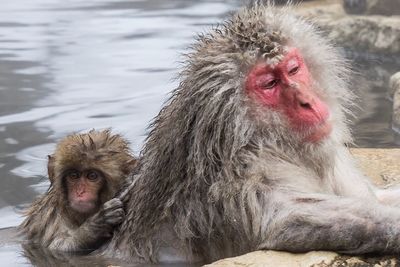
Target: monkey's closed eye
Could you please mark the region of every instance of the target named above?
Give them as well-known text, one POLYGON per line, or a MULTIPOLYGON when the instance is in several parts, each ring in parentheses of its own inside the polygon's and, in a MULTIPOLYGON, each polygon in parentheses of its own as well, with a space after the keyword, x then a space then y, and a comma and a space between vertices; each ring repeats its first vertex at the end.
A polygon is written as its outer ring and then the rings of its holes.
POLYGON ((296 66, 292 68, 289 70, 289 75, 293 75, 297 73, 299 71, 300 67, 298 66, 296 66))
POLYGON ((278 79, 274 79, 274 80, 269 81, 265 83, 262 85, 262 89, 267 90, 269 90, 275 87, 278 83, 278 79))

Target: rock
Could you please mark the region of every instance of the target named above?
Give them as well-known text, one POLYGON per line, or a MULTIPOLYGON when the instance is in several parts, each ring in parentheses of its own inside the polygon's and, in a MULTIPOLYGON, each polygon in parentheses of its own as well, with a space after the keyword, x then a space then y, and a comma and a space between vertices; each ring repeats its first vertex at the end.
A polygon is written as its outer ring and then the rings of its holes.
MULTIPOLYGON (((223 259, 205 266, 208 267, 284 267, 288 266, 305 267, 391 267, 400 266, 400 262, 397 258, 388 256, 380 257, 354 257, 338 254, 334 252, 318 251, 313 251, 306 253, 298 253, 298 254, 279 251, 266 250, 268 251, 257 251, 236 257, 223 259)), ((375 184, 382 186, 398 183, 400 183, 400 166, 399 162, 400 156, 400 149, 380 149, 358 148, 352 148, 351 152, 357 160, 361 169, 367 176, 371 177, 375 184)))
POLYGON ((320 26, 326 31, 329 32, 329 36, 335 41, 351 48, 358 47, 356 48, 366 49, 372 52, 376 52, 385 54, 390 53, 400 53, 400 18, 390 17, 342 17, 344 18, 327 21, 320 26))
MULTIPOLYGON (((276 4, 281 5, 286 4, 290 2, 293 3, 297 3, 302 2, 309 1, 311 0, 273 0, 272 2, 276 4)), ((267 2, 266 0, 265 2, 267 2)))
POLYGON ((399 79, 397 85, 398 85, 393 97, 393 109, 392 122, 392 126, 394 130, 400 133, 400 85, 400 80, 399 79))
POLYGON ((389 86, 389 97, 392 98, 393 98, 396 91, 400 90, 400 72, 398 72, 394 74, 390 77, 389 86))
POLYGON ((398 72, 391 76, 389 83, 389 95, 393 100, 393 107, 392 122, 392 126, 394 130, 400 133, 400 72, 398 72))
POLYGON ((359 167, 365 175, 371 178, 375 185, 382 187, 395 184, 400 182, 400 166, 399 162, 400 156, 400 149, 390 149, 368 148, 352 148, 351 152, 358 162, 359 167))
POLYGON ((250 253, 237 257, 220 260, 205 267, 233 267, 237 266, 244 267, 285 267, 289 266, 308 267, 321 263, 329 263, 333 261, 339 255, 333 252, 312 252, 301 254, 294 254, 286 252, 282 252, 269 250, 270 251, 258 251, 250 253))
POLYGON ((352 14, 366 14, 373 15, 371 14, 386 15, 400 15, 400 4, 398 0, 343 0, 343 7, 347 13, 352 14))
POLYGON ((270 250, 268 251, 258 251, 250 253, 237 257, 220 260, 208 265, 204 267, 286 267, 290 266, 303 267, 394 267, 399 266, 400 261, 395 258, 387 257, 369 258, 344 256, 333 252, 328 252, 322 251, 318 252, 314 251, 312 252, 295 254, 291 253, 270 250))
POLYGON ((350 48, 354 50, 363 50, 374 53, 391 54, 395 54, 400 55, 400 16, 385 17, 383 16, 350 16, 344 13, 340 3, 334 1, 329 4, 325 3, 312 5, 304 5, 297 8, 297 12, 301 15, 310 18, 336 43, 342 46, 350 48))
POLYGON ((367 0, 343 0, 343 6, 346 12, 350 14, 364 14, 364 13, 367 9, 367 0))

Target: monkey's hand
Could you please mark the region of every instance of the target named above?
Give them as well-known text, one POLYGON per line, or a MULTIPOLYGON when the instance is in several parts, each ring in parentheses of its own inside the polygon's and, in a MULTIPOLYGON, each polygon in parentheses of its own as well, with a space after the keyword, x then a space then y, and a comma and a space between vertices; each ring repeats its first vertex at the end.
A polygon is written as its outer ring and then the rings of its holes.
POLYGON ((123 202, 126 203, 128 200, 130 196, 131 191, 135 184, 135 180, 133 180, 128 186, 121 191, 117 197, 123 202))
POLYGON ((122 201, 118 198, 114 198, 104 203, 102 209, 95 214, 90 220, 90 225, 94 228, 103 233, 104 236, 112 236, 114 228, 122 222, 125 216, 125 213, 123 209, 123 205, 122 201))
POLYGON ((70 229, 55 239, 49 247, 59 250, 66 251, 76 251, 84 249, 93 249, 98 248, 102 243, 103 245, 105 239, 109 239, 113 234, 114 228, 123 221, 125 214, 121 200, 117 198, 113 198, 103 204, 103 207, 78 228, 73 230, 70 229))
POLYGON ((104 203, 102 208, 77 229, 68 229, 59 234, 48 247, 52 249, 64 251, 78 251, 84 249, 93 249, 97 248, 104 243, 105 239, 112 237, 115 226, 121 223, 125 217, 125 213, 123 209, 123 205, 121 200, 117 198, 114 198, 104 203))

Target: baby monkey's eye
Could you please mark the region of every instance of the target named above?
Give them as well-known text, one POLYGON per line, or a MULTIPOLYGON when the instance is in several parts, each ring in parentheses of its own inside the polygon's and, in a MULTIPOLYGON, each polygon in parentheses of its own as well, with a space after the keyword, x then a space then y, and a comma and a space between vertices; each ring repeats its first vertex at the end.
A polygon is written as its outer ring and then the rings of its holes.
POLYGON ((67 176, 68 179, 75 180, 79 178, 80 176, 79 172, 75 170, 71 170, 73 171, 69 171, 66 176, 67 176))
POLYGON ((93 181, 98 179, 99 176, 97 172, 95 171, 89 171, 87 175, 87 177, 88 179, 93 181))

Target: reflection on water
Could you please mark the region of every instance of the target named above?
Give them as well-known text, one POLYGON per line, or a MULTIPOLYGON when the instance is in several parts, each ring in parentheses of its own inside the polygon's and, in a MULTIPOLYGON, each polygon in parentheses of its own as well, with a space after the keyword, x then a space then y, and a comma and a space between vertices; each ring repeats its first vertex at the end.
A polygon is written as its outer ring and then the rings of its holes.
MULTIPOLYGON (((39 176, 46 173, 46 157, 54 148, 54 142, 68 133, 93 128, 112 127, 131 140, 133 149, 137 153, 142 145, 148 123, 156 114, 170 91, 177 83, 174 79, 182 59, 180 55, 192 41, 195 34, 209 28, 229 12, 239 6, 240 0, 223 1, 213 0, 122 0, 118 1, 106 0, 83 1, 79 0, 16 0, 2 2, 0 9, 0 213, 0 228, 18 225, 22 218, 16 213, 23 204, 30 203, 37 194, 44 192, 48 185, 47 180, 39 176)), ((357 145, 362 146, 397 147, 394 133, 390 128, 391 104, 386 97, 386 88, 388 76, 400 68, 398 62, 387 62, 380 58, 366 61, 364 56, 355 67, 364 78, 356 77, 354 87, 360 96, 359 103, 361 109, 356 112, 359 117, 353 127, 357 145), (375 67, 371 68, 371 61, 375 67)), ((17 245, 0 246, 0 258, 11 265, 24 265, 27 261, 21 260, 17 245)))
MULTIPOLYGON (((119 261, 115 259, 104 258, 104 257, 97 255, 94 256, 90 255, 77 255, 65 253, 56 253, 53 251, 46 250, 42 248, 34 247, 23 245, 22 255, 31 262, 34 266, 41 267, 66 266, 70 267, 72 266, 76 267, 99 266, 113 266, 136 267, 147 267, 149 264, 132 263, 119 261)), ((156 265, 159 267, 198 267, 203 265, 199 263, 197 264, 177 263, 164 263, 156 265)))

